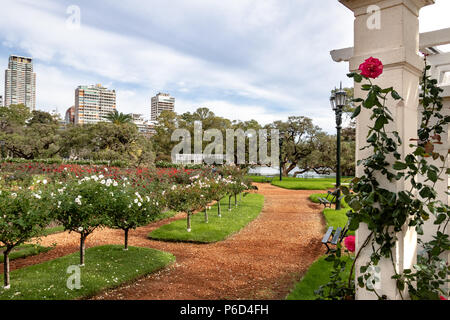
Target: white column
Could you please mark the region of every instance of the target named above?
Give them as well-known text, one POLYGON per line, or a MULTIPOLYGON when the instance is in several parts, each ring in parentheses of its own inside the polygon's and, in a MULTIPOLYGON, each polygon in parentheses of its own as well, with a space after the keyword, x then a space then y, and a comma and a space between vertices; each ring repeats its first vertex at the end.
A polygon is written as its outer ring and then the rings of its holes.
MULTIPOLYGON (((419 9, 426 5, 433 4, 434 0, 341 0, 339 1, 355 13, 354 34, 354 51, 353 56, 350 60, 350 71, 357 71, 359 66, 366 59, 372 56, 381 60, 384 65, 384 73, 373 82, 383 88, 392 87, 405 99, 399 103, 389 100, 388 107, 393 114, 394 121, 388 129, 398 131, 404 143, 398 151, 403 156, 411 151, 408 145, 409 139, 417 136, 417 112, 419 97, 419 80, 423 67, 423 61, 419 55, 419 9)), ((404 230, 397 235, 399 240, 394 250, 394 262, 398 272, 411 267, 416 260, 417 236, 414 230, 405 226, 404 230)), ((386 295, 388 299, 400 299, 395 282, 391 278, 394 272, 391 260, 385 259, 379 262, 380 271, 378 275, 380 279, 376 286, 377 292, 381 295, 386 295)), ((371 111, 364 108, 357 120, 356 138, 357 153, 356 159, 362 159, 367 157, 371 150, 359 151, 363 146, 367 145, 368 126, 372 123, 370 119, 371 111)), ((381 187, 394 192, 398 192, 407 188, 406 182, 402 181, 392 183, 380 177, 381 187)), ((356 251, 360 248, 370 232, 365 225, 361 225, 356 234, 356 251)), ((371 247, 364 250, 356 266, 356 279, 359 275, 359 268, 369 260, 371 247)), ((357 286, 356 299, 377 299, 376 295, 357 286)), ((359 85, 355 83, 355 97, 365 98, 366 93, 361 90, 359 85)), ((357 167, 356 173, 358 177, 363 174, 363 167, 357 167)))

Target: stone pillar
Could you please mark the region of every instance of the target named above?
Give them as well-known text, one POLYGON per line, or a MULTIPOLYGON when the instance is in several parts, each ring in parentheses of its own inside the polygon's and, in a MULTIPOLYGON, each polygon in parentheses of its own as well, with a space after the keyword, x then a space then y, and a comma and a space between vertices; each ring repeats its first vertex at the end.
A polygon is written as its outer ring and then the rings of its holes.
MULTIPOLYGON (((354 33, 354 53, 350 61, 350 71, 357 71, 360 64, 366 59, 372 56, 381 60, 384 65, 384 73, 373 82, 383 88, 392 87, 405 99, 399 103, 390 100, 387 105, 393 114, 394 122, 389 129, 398 131, 404 143, 398 151, 403 155, 410 152, 408 140, 417 136, 417 112, 419 97, 419 80, 423 67, 423 59, 418 55, 419 49, 419 10, 426 5, 433 4, 435 0, 338 0, 355 13, 354 33)), ((398 272, 411 267, 416 260, 417 236, 414 230, 405 226, 403 231, 397 234, 398 241, 394 253, 394 263, 398 272)), ((375 288, 379 294, 395 300, 401 298, 394 281, 390 277, 395 273, 390 260, 386 259, 379 262, 375 275, 378 279, 375 288)), ((372 124, 370 110, 363 109, 358 118, 356 133, 357 160, 365 158, 372 150, 359 151, 363 146, 367 145, 368 125, 372 124)), ((406 182, 402 181, 391 183, 380 178, 381 186, 393 192, 398 192, 407 188, 406 182)), ((365 225, 361 225, 356 235, 356 251, 360 248, 370 232, 365 225)), ((356 300, 372 299, 377 299, 376 295, 357 286, 356 300)), ((371 248, 364 250, 356 266, 356 279, 359 275, 360 265, 365 265, 369 258, 371 248)), ((355 97, 365 98, 366 92, 361 90, 360 85, 355 84, 355 97)), ((357 176, 361 176, 363 172, 361 167, 357 167, 356 172, 357 176)))

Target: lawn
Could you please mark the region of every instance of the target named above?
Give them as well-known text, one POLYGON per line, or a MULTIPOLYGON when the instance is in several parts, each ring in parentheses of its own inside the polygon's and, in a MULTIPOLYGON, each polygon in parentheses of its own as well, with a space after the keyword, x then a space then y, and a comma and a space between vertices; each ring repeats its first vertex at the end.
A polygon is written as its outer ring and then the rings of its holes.
MULTIPOLYGON (((52 249, 52 247, 44 247, 39 245, 25 244, 19 246, 11 251, 9 255, 10 260, 20 259, 21 258, 25 258, 29 256, 35 255, 46 252, 52 249)), ((4 248, 0 247, 0 263, 3 263, 4 259, 3 253, 4 249, 4 248)))
MULTIPOLYGON (((313 263, 301 281, 296 284, 294 288, 291 292, 286 298, 288 300, 316 300, 317 296, 313 293, 321 286, 329 282, 330 276, 332 269, 332 263, 325 261, 326 256, 323 256, 313 263)), ((348 279, 350 272, 351 264, 353 261, 347 256, 343 257, 347 262, 347 268, 344 274, 344 279, 348 279)))
MULTIPOLYGON (((327 208, 323 210, 323 212, 327 225, 327 229, 331 226, 335 227, 335 228, 339 227, 343 228, 347 224, 348 218, 346 214, 350 209, 344 199, 341 199, 341 205, 342 209, 337 211, 332 208, 327 208)), ((309 199, 315 203, 319 203, 318 198, 326 196, 326 194, 319 193, 310 195, 309 199)), ((354 231, 349 231, 347 235, 354 235, 354 231)))
MULTIPOLYGON (((0 300, 63 300, 85 298, 93 296, 106 289, 116 287, 124 283, 130 282, 138 278, 161 269, 175 261, 175 257, 172 254, 148 248, 129 247, 129 251, 124 251, 122 246, 109 245, 90 248, 86 250, 86 266, 81 268, 81 288, 70 290, 66 285, 71 274, 66 272, 69 266, 77 266, 79 262, 79 252, 39 264, 16 270, 11 272, 11 290, 0 289, 0 300)), ((0 276, 1 284, 4 276, 0 276)))
MULTIPOLYGON (((292 292, 287 296, 286 300, 314 300, 318 297, 314 296, 314 291, 318 289, 321 285, 326 284, 329 280, 330 273, 332 269, 332 264, 324 260, 327 256, 323 256, 313 263, 301 281, 296 284, 292 292)), ((343 209, 339 210, 324 208, 323 213, 326 221, 327 227, 333 226, 334 228, 339 227, 343 228, 349 219, 346 214, 350 209, 343 199, 341 203, 343 209)), ((319 203, 318 198, 321 197, 326 196, 326 194, 319 193, 317 194, 313 194, 309 197, 312 202, 319 203)), ((346 257, 348 269, 345 274, 345 278, 348 278, 350 266, 350 258, 346 257)), ((354 231, 349 231, 346 235, 354 235, 354 231)))
POLYGON ((209 215, 209 223, 205 223, 204 213, 200 212, 192 216, 192 230, 189 234, 186 230, 186 219, 178 220, 163 226, 149 234, 150 239, 166 241, 186 242, 205 243, 209 243, 221 241, 238 232, 259 215, 262 209, 264 202, 264 197, 259 194, 249 194, 241 199, 243 200, 236 209, 233 205, 233 211, 228 211, 228 197, 221 200, 222 217, 220 219, 217 214, 217 203, 208 211, 209 215))

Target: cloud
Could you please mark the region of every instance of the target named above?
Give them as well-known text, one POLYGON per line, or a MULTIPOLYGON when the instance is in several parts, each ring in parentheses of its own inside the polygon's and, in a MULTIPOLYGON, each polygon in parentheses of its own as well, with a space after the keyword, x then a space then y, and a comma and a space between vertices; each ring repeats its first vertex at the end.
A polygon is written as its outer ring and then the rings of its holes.
MULTIPOLYGON (((334 0, 309 1, 247 0, 175 0, 81 1, 75 2, 81 8, 81 30, 71 30, 66 24, 68 6, 75 3, 71 0, 3 0, 0 15, 0 65, 6 65, 8 55, 12 53, 28 55, 34 57, 37 76, 37 107, 64 109, 74 104, 74 90, 79 85, 101 83, 117 90, 117 104, 120 111, 142 113, 149 118, 151 97, 159 92, 168 92, 177 98, 176 111, 192 111, 198 106, 209 106, 219 115, 233 119, 248 120, 252 118, 265 123, 292 115, 307 115, 329 132, 334 132, 334 116, 329 109, 329 91, 342 80, 346 86, 352 84, 345 76, 348 66, 344 63, 333 63, 329 55, 330 50, 353 45, 353 14, 334 0)), ((448 1, 439 0, 437 5, 423 9, 424 23, 421 28, 434 28, 433 18, 438 11, 443 21, 447 21, 442 8, 448 8, 448 1)))

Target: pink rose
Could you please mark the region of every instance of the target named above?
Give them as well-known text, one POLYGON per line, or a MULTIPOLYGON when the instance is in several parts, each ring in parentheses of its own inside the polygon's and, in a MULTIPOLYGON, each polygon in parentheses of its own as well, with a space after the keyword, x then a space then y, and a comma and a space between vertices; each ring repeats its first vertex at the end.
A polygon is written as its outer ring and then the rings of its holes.
POLYGON ((359 70, 361 70, 361 75, 365 76, 366 77, 375 79, 376 78, 380 76, 383 72, 383 65, 381 61, 375 58, 371 57, 370 57, 363 63, 359 66, 359 70))
POLYGON ((348 251, 353 252, 355 252, 355 236, 347 236, 344 240, 344 244, 348 251))

